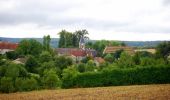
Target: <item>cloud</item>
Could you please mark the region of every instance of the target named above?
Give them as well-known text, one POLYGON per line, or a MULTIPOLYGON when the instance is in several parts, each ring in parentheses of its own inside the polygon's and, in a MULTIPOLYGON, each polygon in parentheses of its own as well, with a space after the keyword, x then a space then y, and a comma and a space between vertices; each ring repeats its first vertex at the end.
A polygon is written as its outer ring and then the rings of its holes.
POLYGON ((165 5, 170 5, 170 0, 164 0, 163 3, 165 5))
POLYGON ((53 32, 58 31, 62 29, 67 29, 73 31, 79 29, 86 29, 92 32, 91 34, 95 34, 100 33, 101 36, 107 33, 124 33, 149 34, 153 33, 162 34, 170 34, 170 6, 164 6, 170 4, 170 0, 0 0, 0 34, 6 34, 10 31, 14 31, 18 34, 19 32, 23 32, 27 31, 26 33, 32 32, 37 34, 44 33, 43 31, 48 32, 53 32), (23 30, 23 24, 25 30, 23 30), (30 29, 33 31, 29 31, 30 29))

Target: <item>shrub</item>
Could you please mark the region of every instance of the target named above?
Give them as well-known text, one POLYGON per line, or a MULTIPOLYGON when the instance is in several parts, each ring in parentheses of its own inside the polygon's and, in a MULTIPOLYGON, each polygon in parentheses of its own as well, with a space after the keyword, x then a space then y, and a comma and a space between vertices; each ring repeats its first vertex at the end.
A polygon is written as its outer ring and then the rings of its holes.
POLYGON ((2 77, 0 83, 0 88, 1 92, 8 93, 13 92, 15 89, 13 85, 13 81, 11 77, 2 77))
POLYGON ((17 78, 15 81, 15 86, 17 91, 27 91, 34 90, 38 88, 38 84, 36 80, 33 78, 17 78))
POLYGON ((43 83, 42 81, 44 88, 52 89, 56 89, 54 88, 60 87, 61 83, 60 79, 59 78, 54 70, 45 70, 44 73, 43 80, 42 78, 43 83))
POLYGON ((73 81, 67 80, 69 81, 63 81, 65 85, 63 85, 64 88, 77 87, 95 87, 102 86, 125 85, 129 85, 146 84, 153 84, 170 83, 170 67, 136 67, 134 68, 125 68, 123 69, 119 68, 115 68, 111 70, 106 70, 99 72, 90 72, 80 73, 76 74, 76 76, 69 78, 73 81))
POLYGON ((32 56, 30 55, 27 60, 25 64, 26 67, 29 72, 35 72, 35 70, 38 65, 38 63, 34 56, 32 56))
POLYGON ((40 55, 40 61, 43 62, 48 62, 53 60, 51 59, 53 59, 51 54, 49 54, 51 53, 47 51, 43 51, 40 55))
POLYGON ((74 81, 73 81, 76 76, 77 76, 78 72, 76 69, 77 68, 71 67, 67 67, 69 68, 64 69, 62 75, 62 87, 65 88, 73 87, 74 85, 74 81))
POLYGON ((9 51, 11 52, 6 52, 6 56, 8 59, 12 59, 12 60, 16 59, 19 55, 16 51, 9 51))

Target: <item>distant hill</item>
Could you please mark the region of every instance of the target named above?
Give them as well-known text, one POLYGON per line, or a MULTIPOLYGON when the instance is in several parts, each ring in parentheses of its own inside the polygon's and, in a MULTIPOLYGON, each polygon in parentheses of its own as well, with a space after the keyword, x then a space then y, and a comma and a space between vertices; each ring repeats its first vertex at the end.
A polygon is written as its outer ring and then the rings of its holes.
MULTIPOLYGON (((43 43, 43 38, 8 38, 0 37, 0 41, 10 42, 15 43, 19 43, 21 40, 26 39, 34 39, 40 42, 41 43, 43 43)), ((51 38, 51 41, 50 45, 55 48, 57 48, 58 44, 59 38, 51 38)))
MULTIPOLYGON (((136 47, 155 47, 157 45, 161 42, 163 41, 123 41, 126 45, 136 47)), ((41 43, 43 43, 43 38, 8 38, 0 37, 0 41, 3 41, 15 43, 19 43, 21 40, 26 39, 34 39, 40 42, 41 43)), ((58 46, 59 38, 51 38, 51 43, 50 44, 53 48, 57 48, 58 46)), ((95 42, 97 40, 90 40, 91 42, 95 42)))

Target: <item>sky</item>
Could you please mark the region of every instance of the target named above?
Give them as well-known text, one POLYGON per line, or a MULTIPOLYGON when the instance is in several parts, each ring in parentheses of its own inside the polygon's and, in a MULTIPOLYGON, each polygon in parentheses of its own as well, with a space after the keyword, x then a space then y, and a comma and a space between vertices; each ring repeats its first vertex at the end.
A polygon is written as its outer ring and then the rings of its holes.
POLYGON ((42 37, 49 34, 53 38, 58 38, 57 33, 64 29, 71 32, 78 30, 86 29, 89 33, 90 39, 97 40, 105 39, 106 40, 116 40, 139 41, 143 41, 166 40, 170 40, 170 0, 0 0, 0 37, 26 38, 27 37, 42 37))

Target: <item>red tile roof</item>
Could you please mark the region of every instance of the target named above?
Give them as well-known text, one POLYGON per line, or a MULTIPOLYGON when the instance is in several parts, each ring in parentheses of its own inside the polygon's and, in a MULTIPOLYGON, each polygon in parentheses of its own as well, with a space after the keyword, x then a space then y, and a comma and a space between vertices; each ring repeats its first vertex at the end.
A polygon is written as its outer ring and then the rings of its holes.
POLYGON ((86 52, 83 50, 73 50, 71 53, 71 55, 73 55, 77 57, 80 56, 86 56, 86 52))
POLYGON ((16 43, 3 42, 0 42, 0 49, 8 49, 15 50, 18 46, 18 44, 16 43))
POLYGON ((96 51, 92 49, 83 50, 78 48, 57 48, 56 51, 57 53, 65 55, 72 55, 78 57, 78 56, 81 57, 79 56, 83 57, 88 55, 92 55, 95 56, 96 55, 96 51))

